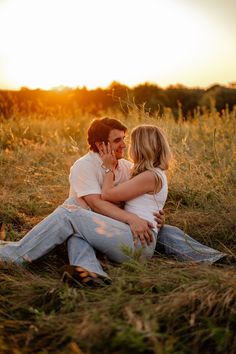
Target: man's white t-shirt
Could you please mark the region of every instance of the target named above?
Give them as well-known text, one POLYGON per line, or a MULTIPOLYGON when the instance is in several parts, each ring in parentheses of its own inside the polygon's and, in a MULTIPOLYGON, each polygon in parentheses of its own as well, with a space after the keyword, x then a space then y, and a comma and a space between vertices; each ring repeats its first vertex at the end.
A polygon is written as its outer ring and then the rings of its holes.
MULTIPOLYGON (((103 163, 98 153, 92 152, 88 152, 87 154, 77 160, 73 165, 70 170, 69 180, 70 186, 69 197, 82 197, 87 195, 96 194, 101 194, 101 191, 105 173, 105 170, 102 166, 103 163)), ((119 159, 118 166, 115 171, 115 178, 114 185, 127 181, 130 177, 130 170, 132 166, 131 162, 125 159, 119 159)))

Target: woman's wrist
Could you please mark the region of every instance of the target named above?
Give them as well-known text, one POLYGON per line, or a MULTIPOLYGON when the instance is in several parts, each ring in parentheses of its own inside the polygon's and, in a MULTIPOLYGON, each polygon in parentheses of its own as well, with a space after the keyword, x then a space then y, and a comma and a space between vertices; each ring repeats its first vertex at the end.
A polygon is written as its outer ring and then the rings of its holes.
POLYGON ((110 168, 106 168, 105 170, 105 174, 109 173, 110 171, 114 176, 114 170, 110 168))
POLYGON ((105 170, 105 180, 103 180, 108 182, 105 182, 110 184, 110 189, 113 185, 113 181, 115 180, 115 174, 113 170, 109 168, 105 170))
POLYGON ((109 172, 110 170, 113 174, 115 169, 114 166, 108 164, 104 164, 103 162, 102 167, 105 171, 105 173, 109 172))

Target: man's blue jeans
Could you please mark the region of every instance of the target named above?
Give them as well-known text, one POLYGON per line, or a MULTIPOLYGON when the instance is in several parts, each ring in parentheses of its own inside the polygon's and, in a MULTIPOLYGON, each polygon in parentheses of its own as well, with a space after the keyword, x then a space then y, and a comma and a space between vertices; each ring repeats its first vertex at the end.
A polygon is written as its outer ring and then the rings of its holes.
POLYGON ((79 266, 103 276, 108 276, 103 270, 96 256, 96 250, 100 251, 113 261, 120 263, 127 261, 131 258, 132 254, 138 251, 142 257, 151 258, 155 250, 158 250, 161 246, 167 255, 173 255, 177 260, 184 261, 204 262, 210 264, 226 255, 200 243, 193 239, 178 228, 168 225, 164 225, 158 234, 154 233, 154 242, 144 248, 140 244, 135 248, 133 242, 133 238, 129 225, 82 208, 71 198, 69 198, 51 214, 38 224, 23 237, 20 241, 14 242, 1 242, 0 253, 0 260, 8 260, 20 264, 26 261, 30 262, 36 260, 50 251, 58 245, 67 240, 68 254, 70 264, 79 266), (128 252, 123 250, 128 248, 128 252))

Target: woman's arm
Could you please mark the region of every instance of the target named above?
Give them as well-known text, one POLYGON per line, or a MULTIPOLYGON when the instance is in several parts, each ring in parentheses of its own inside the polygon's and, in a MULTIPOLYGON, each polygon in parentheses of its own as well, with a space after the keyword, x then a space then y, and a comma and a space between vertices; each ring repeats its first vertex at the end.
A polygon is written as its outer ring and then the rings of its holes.
POLYGON ((104 143, 100 155, 104 166, 107 170, 103 182, 101 198, 108 201, 113 202, 117 202, 130 200, 145 193, 153 192, 155 187, 155 182, 156 180, 153 172, 149 171, 143 172, 129 180, 116 186, 114 186, 113 182, 114 178, 115 168, 117 164, 117 161, 109 143, 106 147, 104 143))
POLYGON ((153 192, 155 187, 155 178, 154 173, 150 171, 146 171, 121 184, 114 186, 113 182, 114 178, 115 168, 117 164, 117 161, 111 148, 109 142, 108 145, 103 144, 103 147, 101 153, 101 157, 104 166, 107 170, 103 182, 101 198, 108 201, 113 202, 125 201, 130 200, 145 193, 153 192))
POLYGON ((150 171, 146 171, 138 175, 126 182, 120 184, 116 186, 113 185, 113 181, 114 173, 110 170, 105 176, 102 188, 102 194, 101 196, 103 200, 114 202, 125 201, 130 200, 143 194, 149 192, 153 192, 155 187, 155 178, 154 173, 150 171))

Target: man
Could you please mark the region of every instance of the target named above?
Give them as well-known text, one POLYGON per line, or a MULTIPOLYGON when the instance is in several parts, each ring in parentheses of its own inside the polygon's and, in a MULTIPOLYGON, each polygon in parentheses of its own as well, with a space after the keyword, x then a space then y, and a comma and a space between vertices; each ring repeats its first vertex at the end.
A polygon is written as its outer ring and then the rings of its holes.
MULTIPOLYGON (((71 169, 69 178, 70 184, 70 197, 78 198, 81 203, 85 202, 87 206, 97 213, 105 215, 109 217, 120 221, 129 225, 133 235, 134 243, 138 237, 143 245, 148 244, 152 241, 152 236, 149 223, 135 215, 128 212, 111 203, 101 199, 101 189, 104 176, 107 171, 103 168, 102 161, 99 154, 103 143, 109 142, 111 147, 118 161, 117 167, 115 173, 115 185, 125 181, 129 178, 129 172, 132 164, 123 158, 126 146, 125 139, 127 128, 118 120, 105 117, 101 119, 97 119, 92 122, 88 130, 88 140, 90 152, 76 161, 71 169)), ((204 245, 196 241, 176 227, 168 225, 164 225, 164 215, 157 212, 156 219, 160 228, 156 250, 164 250, 165 254, 173 255, 177 260, 186 261, 192 261, 212 263, 225 255, 204 245)), ((72 251, 79 248, 75 246, 79 239, 73 235, 68 240, 68 248, 70 264, 78 264, 78 260, 79 254, 72 251)))

